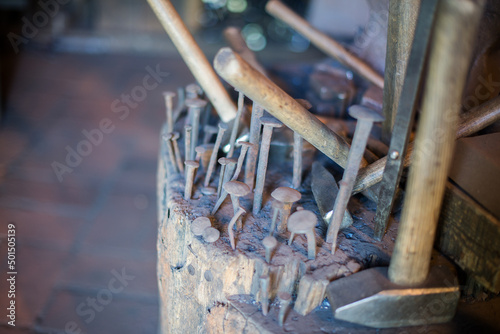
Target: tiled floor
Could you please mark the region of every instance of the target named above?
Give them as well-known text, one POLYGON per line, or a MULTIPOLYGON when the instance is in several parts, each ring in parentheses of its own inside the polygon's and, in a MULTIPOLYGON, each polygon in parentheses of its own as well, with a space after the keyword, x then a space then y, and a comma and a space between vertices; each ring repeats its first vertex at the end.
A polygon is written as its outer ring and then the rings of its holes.
POLYGON ((158 319, 158 296, 156 280, 156 218, 155 179, 159 131, 165 115, 161 92, 191 82, 191 78, 181 60, 112 55, 86 56, 27 52, 20 55, 6 101, 7 113, 0 131, 0 290, 0 332, 19 333, 81 333, 136 333, 156 333, 158 319), (16 328, 8 325, 6 316, 7 298, 7 223, 16 224, 16 328), (80 162, 73 161, 72 171, 60 175, 61 183, 53 169, 54 160, 66 166, 67 148, 84 152, 80 162), (86 138, 82 131, 97 129, 106 118, 112 130, 90 147, 80 143, 86 138), (143 80, 148 73, 147 67, 154 69, 158 66, 165 74, 157 77, 159 84, 151 90, 142 90, 143 80), (113 102, 123 94, 130 94, 132 98, 128 115, 113 112, 113 102), (145 91, 147 96, 139 95, 145 91))

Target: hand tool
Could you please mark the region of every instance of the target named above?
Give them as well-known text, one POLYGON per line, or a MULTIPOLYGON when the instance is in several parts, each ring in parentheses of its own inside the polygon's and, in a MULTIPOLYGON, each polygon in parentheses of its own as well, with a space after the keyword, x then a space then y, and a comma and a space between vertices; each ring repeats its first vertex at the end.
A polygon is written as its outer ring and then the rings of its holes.
MULTIPOLYGON (((474 108, 460 117, 458 124, 458 128, 455 137, 456 139, 471 135, 500 120, 500 96, 499 96, 474 108)), ((376 184, 382 180, 385 165, 387 161, 387 156, 367 166, 360 170, 353 190, 353 194, 358 193, 376 184)), ((414 143, 412 142, 408 144, 406 157, 405 155, 403 163, 404 167, 408 167, 412 161, 413 147, 414 143)))
POLYGON ((351 147, 346 167, 344 171, 343 177, 340 183, 339 191, 335 200, 332 218, 328 228, 326 241, 332 243, 332 254, 335 252, 337 235, 342 221, 344 213, 354 185, 355 180, 366 145, 369 136, 374 122, 381 122, 384 118, 376 112, 364 106, 354 105, 349 108, 349 112, 350 116, 358 120, 351 147))
POLYGON ((373 268, 330 283, 327 289, 327 295, 336 318, 368 326, 380 328, 421 325, 448 321, 453 317, 459 298, 458 281, 449 267, 431 261, 431 252, 437 225, 437 221, 449 164, 451 160, 455 134, 456 119, 469 66, 473 43, 485 1, 455 0, 441 0, 438 5, 430 50, 428 74, 424 91, 422 109, 415 145, 416 159, 411 167, 405 202, 395 246, 389 268, 373 268), (441 133, 439 141, 435 131, 441 133))
POLYGON ((263 66, 259 63, 256 57, 255 53, 248 48, 244 39, 241 34, 240 30, 235 27, 231 26, 226 28, 223 32, 224 37, 228 43, 231 48, 236 52, 255 69, 267 77, 267 73, 263 66))
POLYGON ((419 88, 425 61, 433 23, 438 1, 423 1, 420 11, 415 32, 415 36, 409 57, 408 64, 399 102, 397 106, 397 113, 392 131, 392 135, 389 152, 389 159, 387 159, 378 197, 377 209, 374 221, 375 227, 374 238, 380 241, 384 234, 391 211, 403 168, 401 157, 406 156, 406 149, 410 132, 412 128, 419 88))
POLYGON ((384 87, 384 78, 366 63, 361 59, 351 53, 339 43, 313 27, 305 20, 279 1, 275 0, 270 0, 266 5, 266 11, 271 15, 291 26, 295 30, 308 39, 317 47, 328 55, 335 58, 341 63, 359 74, 369 81, 382 88, 384 87))
POLYGON ((344 139, 339 136, 320 121, 291 97, 270 80, 254 69, 248 64, 237 54, 229 48, 222 48, 215 57, 214 62, 214 66, 218 74, 231 85, 243 92, 246 96, 259 105, 286 125, 342 167, 346 164, 349 146, 344 139))
POLYGON ((236 108, 234 104, 200 48, 184 24, 181 18, 169 0, 147 0, 165 30, 176 47, 191 72, 203 89, 210 101, 214 106, 222 121, 227 122, 233 119, 236 115, 236 108))

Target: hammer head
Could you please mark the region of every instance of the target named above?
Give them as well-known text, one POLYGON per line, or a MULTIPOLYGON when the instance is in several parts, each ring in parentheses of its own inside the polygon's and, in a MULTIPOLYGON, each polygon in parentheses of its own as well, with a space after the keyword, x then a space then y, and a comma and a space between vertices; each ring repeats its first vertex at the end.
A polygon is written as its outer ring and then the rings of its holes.
POLYGON ((341 279, 331 282, 327 288, 327 296, 336 319, 376 328, 385 328, 411 326, 441 323, 451 320, 455 313, 460 294, 458 283, 454 270, 447 265, 436 265, 431 268, 427 280, 422 284, 418 286, 407 287, 394 284, 389 279, 387 274, 388 268, 384 267, 371 268, 341 279))

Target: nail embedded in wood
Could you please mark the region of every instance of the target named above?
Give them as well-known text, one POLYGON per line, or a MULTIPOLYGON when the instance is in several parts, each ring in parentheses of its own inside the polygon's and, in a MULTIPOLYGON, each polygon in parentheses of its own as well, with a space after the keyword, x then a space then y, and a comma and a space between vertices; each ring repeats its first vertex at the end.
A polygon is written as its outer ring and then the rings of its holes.
POLYGON ((172 146, 172 142, 171 140, 173 136, 172 133, 167 133, 162 136, 162 137, 167 148, 168 158, 169 163, 174 173, 178 173, 177 164, 176 166, 174 151, 172 146))
POLYGON ((253 211, 254 216, 260 212, 262 205, 263 193, 267 168, 269 153, 270 146, 273 128, 280 128, 283 124, 279 121, 273 117, 261 117, 260 119, 263 126, 262 140, 260 150, 260 155, 257 169, 256 182, 254 194, 253 211))
POLYGON ((211 243, 212 243, 218 240, 220 236, 220 233, 216 228, 212 227, 207 227, 203 232, 202 236, 205 241, 211 243))
POLYGON ((173 98, 177 95, 173 92, 169 91, 165 92, 163 92, 163 94, 165 101, 166 108, 167 130, 169 132, 173 132, 174 127, 173 108, 173 98))
POLYGON ((185 152, 184 159, 185 161, 190 160, 191 152, 191 140, 192 126, 190 125, 185 125, 184 130, 184 136, 185 152))
POLYGON ((277 241, 275 237, 271 236, 267 236, 263 239, 262 243, 265 249, 265 254, 266 262, 269 263, 270 263, 273 250, 275 249, 277 245, 277 241))
POLYGON ((242 215, 246 213, 246 210, 240 207, 239 207, 237 211, 229 223, 228 228, 228 232, 232 249, 235 250, 235 242, 233 228, 236 222, 236 221, 240 220, 242 215))
POLYGON ((261 275, 259 278, 260 292, 260 296, 262 308, 262 312, 264 316, 267 316, 269 309, 269 276, 267 275, 261 275))
POLYGON ((253 146, 249 152, 245 167, 245 183, 251 188, 249 189, 253 189, 255 180, 255 169, 256 169, 258 153, 260 137, 260 130, 261 126, 260 119, 263 115, 264 110, 261 106, 254 102, 253 104, 251 116, 251 121, 249 138, 249 142, 255 145, 253 146))
POLYGON ((178 170, 182 173, 184 172, 184 166, 183 164, 181 155, 177 140, 179 139, 180 135, 178 132, 172 132, 172 137, 171 139, 173 146, 175 157, 176 162, 178 170))
POLYGON ((192 129, 191 140, 191 146, 189 159, 194 161, 195 155, 195 151, 194 153, 195 148, 198 144, 199 126, 200 114, 203 108, 206 106, 207 102, 204 100, 197 98, 193 99, 186 99, 185 103, 188 109, 189 116, 191 120, 192 129))
POLYGON ((218 130, 218 127, 210 125, 205 125, 203 128, 204 133, 203 144, 208 144, 213 136, 213 135, 217 134, 218 130))
POLYGON ((182 112, 183 112, 185 108, 185 103, 184 105, 185 99, 184 87, 178 87, 177 90, 177 103, 175 109, 173 113, 173 122, 175 123, 179 117, 182 112))
POLYGON ((195 147, 196 156, 195 157, 195 161, 196 161, 200 162, 203 155, 206 151, 206 147, 202 145, 195 147))
POLYGON ((184 198, 185 200, 189 200, 191 198, 192 192, 196 171, 196 170, 199 166, 199 163, 193 160, 188 160, 186 161, 185 162, 186 170, 186 174, 185 191, 184 198))
POLYGON ((385 118, 376 112, 364 106, 355 105, 349 108, 349 112, 350 116, 358 120, 356 126, 353 139, 349 153, 346 167, 344 171, 343 177, 339 184, 339 191, 335 200, 332 217, 328 228, 326 242, 332 243, 332 255, 335 251, 338 232, 350 197, 354 186, 354 184, 366 146, 367 141, 369 136, 374 122, 381 122, 385 118))
MULTIPOLYGON (((233 208, 234 215, 240 206, 239 198, 245 196, 250 193, 250 189, 245 183, 237 181, 230 181, 223 185, 225 191, 230 194, 233 208)), ((237 223, 237 228, 240 229, 242 228, 242 220, 238 218, 237 223)))
POLYGON ((186 99, 194 99, 200 97, 203 93, 202 89, 201 88, 198 84, 194 83, 190 83, 192 84, 188 84, 185 89, 186 95, 186 99))
POLYGON ((238 158, 236 169, 231 179, 233 181, 238 179, 239 175, 241 172, 242 166, 246 156, 248 150, 254 147, 254 144, 244 141, 238 141, 238 144, 242 146, 241 147, 240 154, 238 158))
MULTIPOLYGON (((298 189, 302 182, 302 174, 303 164, 302 160, 303 144, 303 138, 298 133, 294 131, 293 136, 294 140, 293 151, 293 174, 292 185, 294 189, 298 189)), ((297 102, 302 105, 305 109, 309 110, 312 106, 307 100, 301 99, 296 99, 297 102)))
POLYGON ((205 217, 198 217, 193 221, 191 225, 191 229, 192 233, 196 236, 201 236, 206 228, 211 227, 211 222, 209 218, 205 217))
POLYGON ((278 318, 279 322, 279 325, 282 327, 284 323, 290 302, 291 302, 291 296, 289 293, 285 292, 278 292, 277 296, 280 304, 280 309, 278 318))
POLYGON ((245 95, 241 92, 239 92, 238 103, 238 108, 236 116, 234 120, 229 143, 230 147, 227 156, 229 158, 233 157, 235 145, 237 133, 238 131, 240 118, 242 113, 244 109, 244 101, 245 95))
POLYGON ((237 159, 233 158, 228 158, 226 168, 225 174, 223 179, 223 183, 222 186, 231 180, 236 168, 237 163, 237 159))
POLYGON ((288 225, 288 229, 291 233, 291 235, 288 244, 291 245, 296 234, 305 234, 307 239, 308 247, 308 259, 315 259, 316 251, 316 243, 314 229, 317 223, 317 219, 316 215, 312 211, 306 210, 297 211, 290 216, 288 225))
POLYGON ((219 123, 218 128, 219 128, 214 148, 213 149, 212 153, 205 178, 204 186, 207 187, 209 186, 211 176, 213 172, 217 158, 218 153, 223 136, 225 132, 228 128, 227 124, 223 123, 219 123))
POLYGON ((301 198, 301 193, 294 189, 287 187, 279 187, 272 192, 271 195, 274 199, 284 204, 283 205, 281 211, 281 216, 280 223, 278 226, 278 233, 284 233, 287 229, 287 222, 290 215, 292 204, 300 200, 301 198))
POLYGON ((219 180, 218 184, 217 193, 218 199, 219 197, 220 199, 223 188, 224 180, 226 172, 226 166, 231 163, 231 159, 230 158, 222 157, 220 158, 219 158, 218 162, 221 166, 219 180))
POLYGON ((273 215, 270 229, 269 234, 271 237, 274 233, 276 228, 276 224, 279 212, 282 210, 283 204, 283 203, 277 200, 274 200, 272 203, 273 211, 273 215))

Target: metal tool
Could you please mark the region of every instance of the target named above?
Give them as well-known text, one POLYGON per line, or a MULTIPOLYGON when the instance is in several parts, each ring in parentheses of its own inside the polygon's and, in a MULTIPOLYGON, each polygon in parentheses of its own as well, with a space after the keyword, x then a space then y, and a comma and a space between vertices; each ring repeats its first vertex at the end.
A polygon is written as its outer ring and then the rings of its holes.
POLYGON ((403 168, 403 163, 407 147, 409 134, 411 130, 415 114, 417 96, 421 80, 428 47, 438 1, 433 0, 431 1, 422 1, 421 7, 417 22, 413 44, 408 60, 408 64, 396 115, 395 122, 393 127, 389 153, 380 187, 376 214, 374 219, 375 225, 375 230, 374 235, 375 239, 380 240, 384 235, 392 208, 396 192, 400 179, 403 168))
POLYGON ((437 11, 429 57, 429 65, 415 147, 416 160, 411 168, 399 230, 389 269, 373 268, 330 283, 326 290, 335 318, 379 328, 409 326, 446 322, 454 316, 460 293, 455 274, 446 266, 432 261, 432 249, 438 221, 438 214, 443 195, 448 169, 452 156, 456 123, 465 82, 469 67, 473 43, 485 1, 471 1, 441 0, 437 11), (442 133, 441 140, 436 140, 436 130, 442 133), (430 140, 434 145, 426 145, 430 140), (449 112, 442 113, 447 107, 449 112))
POLYGON ((332 253, 335 253, 337 235, 342 221, 345 210, 353 188, 354 184, 366 146, 367 141, 371 131, 374 122, 381 122, 384 118, 379 114, 364 106, 355 105, 349 108, 349 112, 350 116, 358 120, 351 147, 346 167, 344 171, 343 177, 340 183, 340 189, 335 201, 332 218, 327 233, 326 241, 332 243, 332 253))
POLYGON ((253 210, 253 214, 256 215, 260 212, 262 204, 264 186, 269 154, 269 152, 273 128, 278 128, 282 127, 282 123, 272 117, 262 117, 261 122, 263 125, 263 129, 262 140, 260 150, 260 156, 257 169, 256 182, 254 194, 253 210))
MULTIPOLYGON (((311 188, 322 218, 327 227, 330 224, 333 213, 333 207, 336 196, 337 197, 339 189, 337 183, 332 175, 322 166, 320 162, 317 161, 313 163, 311 174, 312 175, 311 188)), ((352 217, 347 208, 346 209, 339 229, 343 229, 352 225, 353 221, 352 217)))

